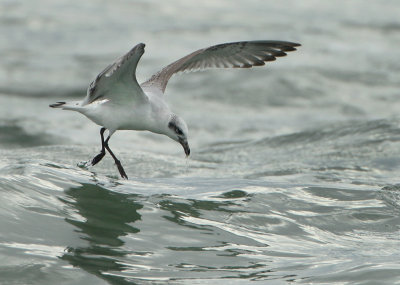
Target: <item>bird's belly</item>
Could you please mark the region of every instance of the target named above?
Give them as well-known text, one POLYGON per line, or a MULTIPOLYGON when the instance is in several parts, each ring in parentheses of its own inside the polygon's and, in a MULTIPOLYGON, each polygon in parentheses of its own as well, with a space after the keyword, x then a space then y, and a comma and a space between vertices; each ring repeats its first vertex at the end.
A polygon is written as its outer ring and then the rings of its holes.
POLYGON ((88 108, 82 113, 95 123, 108 129, 113 131, 118 130, 147 130, 147 122, 149 121, 148 108, 140 108, 129 106, 116 106, 112 104, 102 103, 104 104, 99 105, 94 108, 88 108))

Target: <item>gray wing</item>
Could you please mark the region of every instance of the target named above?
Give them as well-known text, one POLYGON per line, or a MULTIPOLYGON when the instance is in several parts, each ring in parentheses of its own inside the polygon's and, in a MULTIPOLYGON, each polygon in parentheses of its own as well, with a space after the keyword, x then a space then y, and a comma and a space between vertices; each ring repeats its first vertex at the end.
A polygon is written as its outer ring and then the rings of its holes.
POLYGON ((146 96, 136 80, 136 68, 139 61, 144 52, 145 44, 140 43, 133 48, 127 53, 105 68, 95 79, 90 85, 87 90, 87 94, 83 102, 83 105, 89 104, 97 100, 108 99, 117 102, 124 103, 130 100, 147 100, 147 96, 146 96))
POLYGON ((281 41, 244 41, 242 42, 237 42, 221 44, 198 50, 170 64, 155 74, 147 81, 141 84, 142 88, 156 88, 160 90, 164 93, 169 79, 176 73, 196 71, 213 68, 247 68, 264 65, 266 61, 273 61, 278 57, 285 56, 286 52, 295 51, 300 44, 296 43, 281 41))

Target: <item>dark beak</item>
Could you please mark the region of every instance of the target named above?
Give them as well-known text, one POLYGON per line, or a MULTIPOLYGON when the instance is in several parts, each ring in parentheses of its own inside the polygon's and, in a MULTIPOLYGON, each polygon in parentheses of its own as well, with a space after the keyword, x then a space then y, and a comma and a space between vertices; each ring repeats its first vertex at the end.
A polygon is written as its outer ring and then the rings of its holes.
POLYGON ((186 139, 179 139, 179 142, 182 146, 186 155, 187 158, 190 154, 190 148, 186 139))

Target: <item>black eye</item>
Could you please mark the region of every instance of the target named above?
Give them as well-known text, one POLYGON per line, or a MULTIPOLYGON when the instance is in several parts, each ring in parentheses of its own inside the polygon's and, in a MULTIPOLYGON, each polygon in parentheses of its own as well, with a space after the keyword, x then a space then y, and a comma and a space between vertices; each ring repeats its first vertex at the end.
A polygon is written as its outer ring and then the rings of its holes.
POLYGON ((181 129, 177 127, 176 126, 175 131, 178 135, 183 135, 183 133, 181 129))
POLYGON ((169 122, 168 127, 173 130, 176 134, 180 136, 184 134, 183 133, 182 131, 179 127, 178 128, 174 122, 169 122))

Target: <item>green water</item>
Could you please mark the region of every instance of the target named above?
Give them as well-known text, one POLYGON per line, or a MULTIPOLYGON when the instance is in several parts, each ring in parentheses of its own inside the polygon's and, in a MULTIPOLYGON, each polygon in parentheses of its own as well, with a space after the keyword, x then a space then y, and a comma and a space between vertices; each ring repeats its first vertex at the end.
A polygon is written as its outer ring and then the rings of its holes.
POLYGON ((397 1, 340 1, 331 2, 282 0, 278 3, 254 1, 124 1, 0 1, 0 284, 250 284, 400 284, 400 195, 399 176, 400 166, 399 69, 399 5, 397 1), (109 144, 122 163, 130 180, 121 180, 113 161, 108 155, 95 167, 81 167, 100 151, 99 127, 79 114, 48 108, 52 102, 84 98, 88 84, 105 66, 139 42, 147 43, 137 74, 140 82, 163 66, 196 49, 219 43, 249 39, 289 40, 302 43, 300 50, 263 67, 248 70, 214 71, 173 77, 166 95, 174 111, 185 119, 189 128, 190 158, 186 160, 180 145, 166 137, 142 132, 116 132, 109 144))

